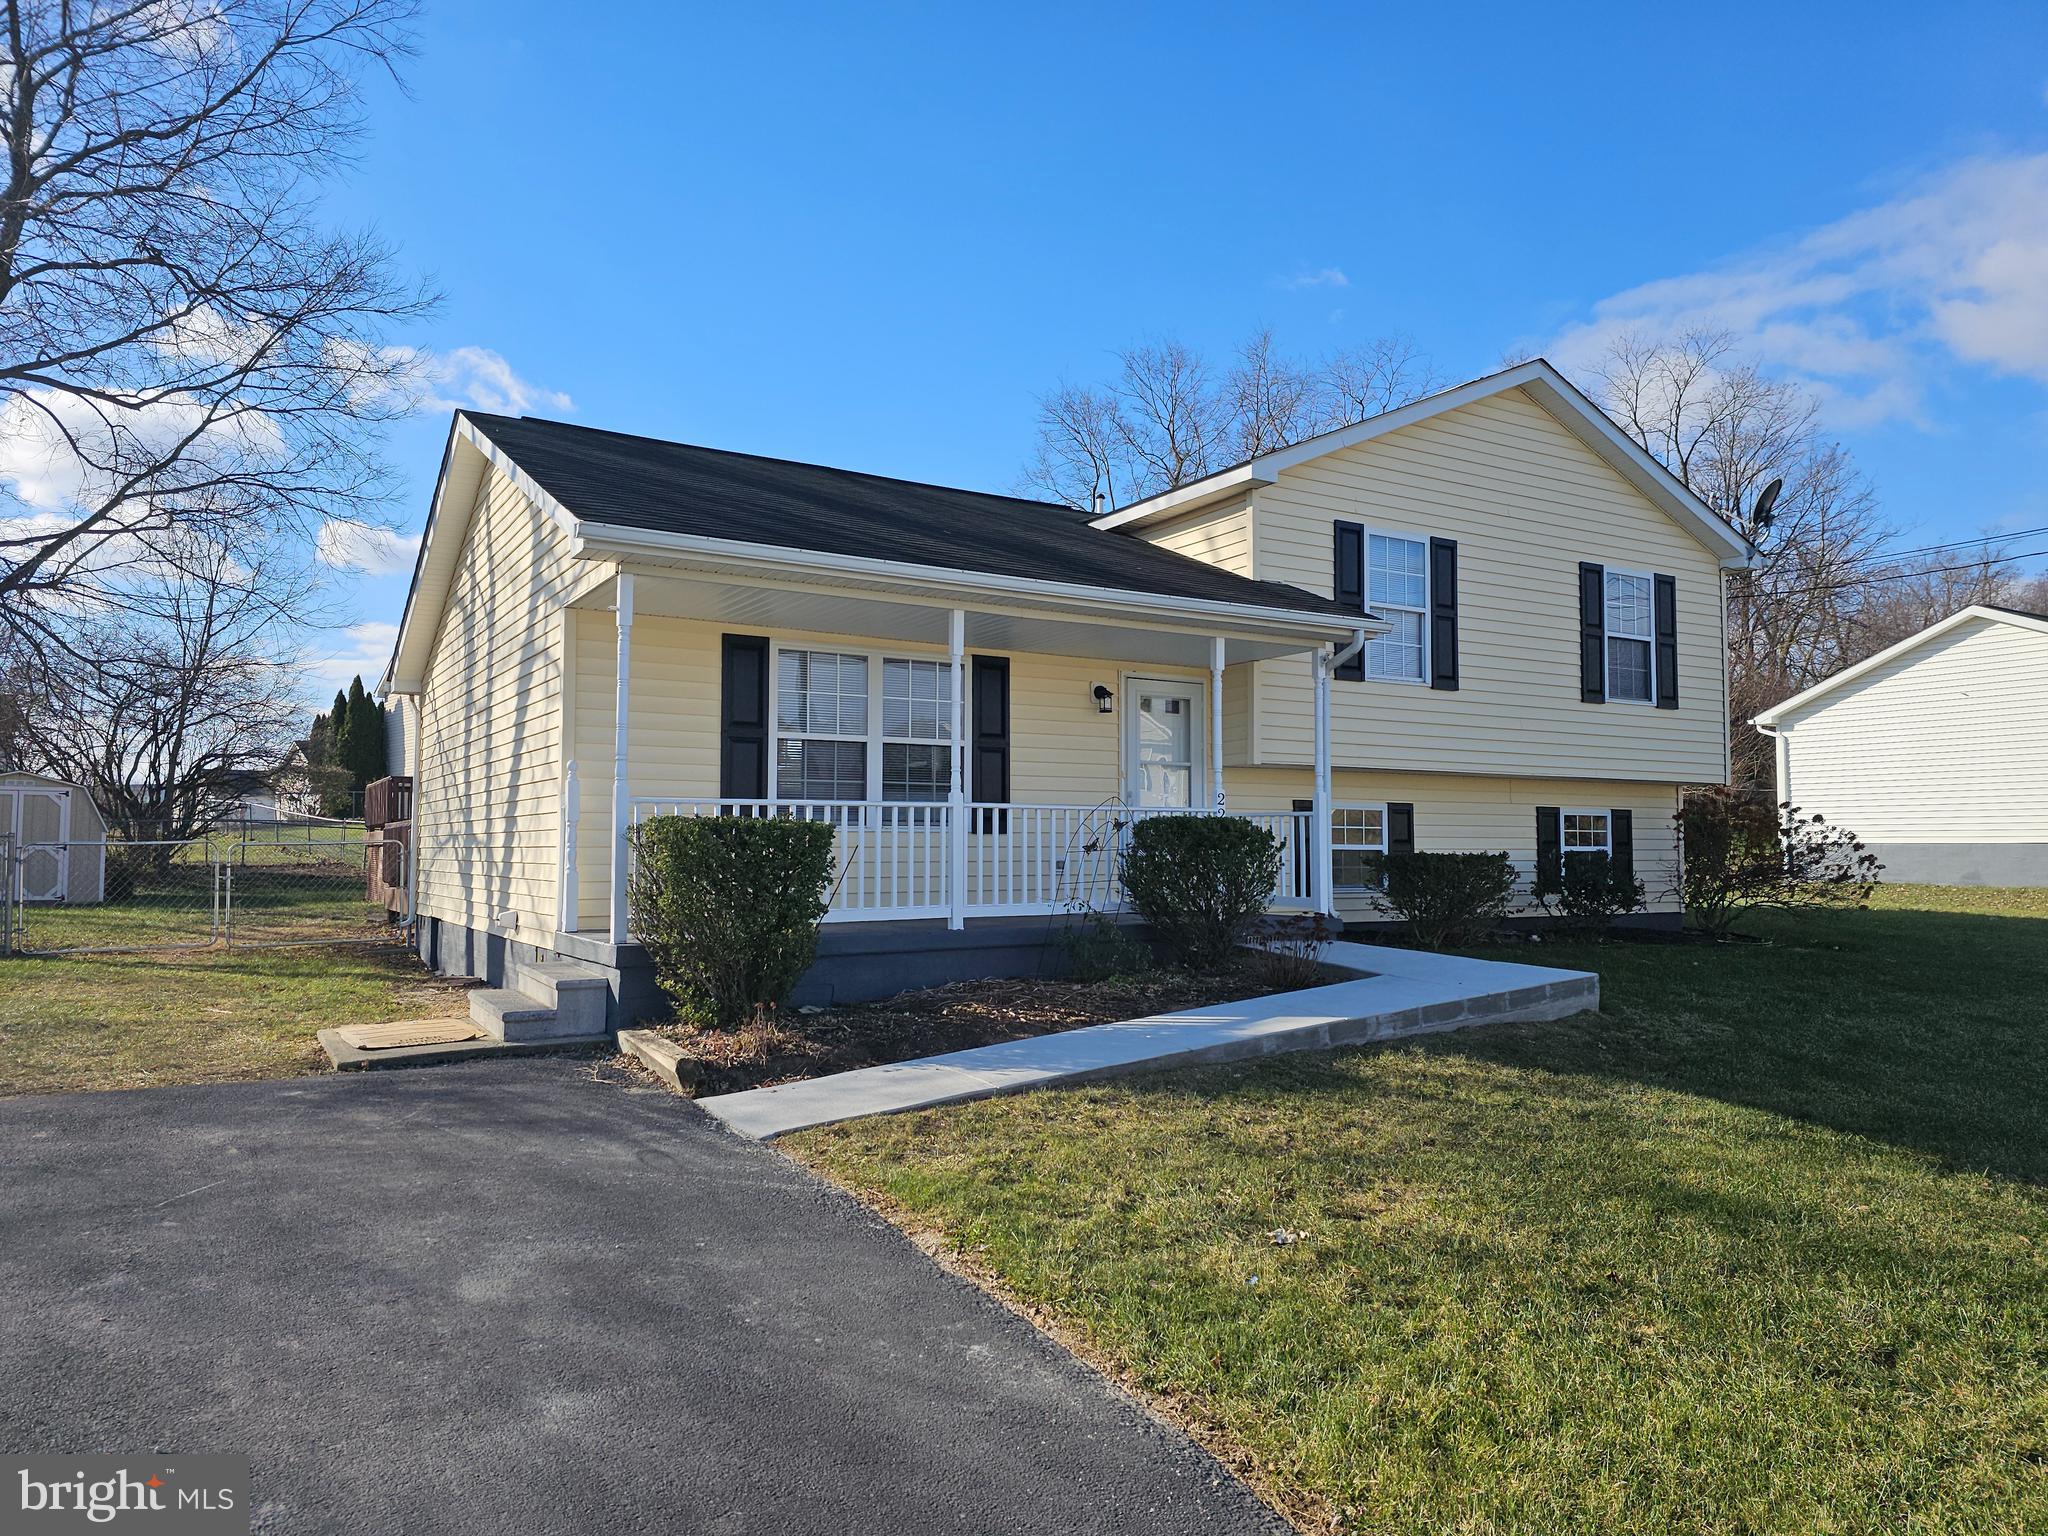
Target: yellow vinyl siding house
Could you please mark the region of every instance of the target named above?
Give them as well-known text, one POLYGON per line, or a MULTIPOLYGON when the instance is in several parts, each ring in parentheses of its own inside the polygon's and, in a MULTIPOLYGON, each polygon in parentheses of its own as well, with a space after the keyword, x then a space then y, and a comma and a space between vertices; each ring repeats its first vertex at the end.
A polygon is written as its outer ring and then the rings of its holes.
MULTIPOLYGON (((1674 812, 1680 787, 1727 780, 1723 573, 1746 563, 1747 546, 1548 366, 1537 360, 1292 447, 1099 519, 1097 524, 1184 550, 1228 550, 1242 574, 1336 596, 1347 559, 1361 567, 1351 601, 1403 624, 1414 645, 1382 639, 1331 684, 1329 755, 1343 843, 1384 849, 1391 834, 1419 850, 1509 852, 1533 880, 1554 826, 1561 846, 1607 847, 1625 833, 1653 912, 1677 914, 1674 812)), ((1224 738, 1232 807, 1288 806, 1313 792, 1314 677, 1285 663, 1258 662, 1232 680, 1241 730, 1224 738)), ((1375 915, 1365 889, 1344 883, 1341 854, 1334 908, 1351 921, 1375 915)))
POLYGON ((1562 846, 1630 853, 1658 897, 1670 883, 1669 820, 1677 785, 1726 777, 1719 574, 1745 547, 1540 362, 1436 397, 1109 515, 523 419, 457 415, 384 693, 400 701, 415 775, 416 905, 421 951, 440 969, 499 980, 508 967, 567 957, 610 976, 614 1021, 657 1007, 623 904, 634 824, 653 814, 794 814, 830 821, 840 835, 832 909, 808 996, 840 998, 1036 965, 1059 914, 1115 905, 1118 839, 1135 817, 1214 809, 1258 819, 1286 848, 1273 908, 1372 919, 1355 856, 1370 847, 1510 851, 1532 874, 1558 852, 1537 831, 1544 809, 1562 846), (1612 650, 1615 696, 1595 699, 1581 662, 1599 651, 1602 689, 1612 650), (1622 582, 1580 604, 1593 563, 1622 582), (1586 627, 1612 609, 1614 638, 1586 627))
POLYGON ((1775 739, 1778 796, 1853 832, 1874 850, 1891 880, 1970 885, 2048 885, 2048 615, 1974 605, 1757 715, 1755 724, 1775 739))

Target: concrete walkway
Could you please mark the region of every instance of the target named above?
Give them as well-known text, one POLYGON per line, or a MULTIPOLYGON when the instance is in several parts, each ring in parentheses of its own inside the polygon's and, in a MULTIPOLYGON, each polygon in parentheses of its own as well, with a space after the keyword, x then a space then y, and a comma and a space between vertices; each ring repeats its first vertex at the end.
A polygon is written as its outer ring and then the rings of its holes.
POLYGON ((1369 974, 1339 983, 1235 1003, 1074 1030, 699 1100, 701 1107, 744 1135, 765 1139, 825 1124, 1135 1071, 1369 1042, 1494 1022, 1554 1019, 1599 1007, 1598 977, 1592 973, 1481 960, 1338 941, 1323 948, 1327 963, 1369 974))

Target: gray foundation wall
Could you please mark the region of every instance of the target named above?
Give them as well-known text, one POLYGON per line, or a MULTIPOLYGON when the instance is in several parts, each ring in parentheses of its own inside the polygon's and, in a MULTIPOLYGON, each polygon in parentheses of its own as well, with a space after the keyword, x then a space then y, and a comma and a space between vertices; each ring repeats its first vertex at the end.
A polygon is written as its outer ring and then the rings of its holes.
MULTIPOLYGON (((827 1006, 874 1001, 908 990, 966 980, 1056 975, 1063 960, 1057 934, 1068 918, 976 918, 958 933, 935 921, 828 924, 821 930, 817 958, 788 1000, 794 1006, 827 1006)), ((417 946, 424 963, 441 975, 479 978, 494 986, 505 986, 507 959, 536 960, 556 954, 598 965, 611 975, 607 1025, 615 1029, 669 1018, 672 1010, 658 986, 645 950, 635 943, 617 947, 591 935, 558 935, 552 951, 426 916, 418 924, 417 946)), ((1683 925, 1679 913, 1622 917, 1620 926, 1673 930, 1683 925)), ((1350 923, 1345 931, 1355 934, 1393 931, 1395 923, 1350 923)), ((1128 918, 1124 925, 1137 939, 1149 939, 1144 925, 1128 918)), ((1543 927, 1550 919, 1510 919, 1512 927, 1543 927)))
POLYGON ((1894 883, 1920 883, 1941 885, 2009 887, 2048 886, 2048 843, 1870 843, 1869 848, 1885 866, 1883 880, 1894 883))

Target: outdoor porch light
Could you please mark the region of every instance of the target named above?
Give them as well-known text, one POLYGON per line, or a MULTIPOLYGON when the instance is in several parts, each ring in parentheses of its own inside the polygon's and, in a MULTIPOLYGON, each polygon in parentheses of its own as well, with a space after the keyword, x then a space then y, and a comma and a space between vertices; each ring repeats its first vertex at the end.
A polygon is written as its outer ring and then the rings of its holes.
POLYGON ((1108 687, 1097 683, 1092 689, 1092 694, 1099 712, 1106 715, 1114 712, 1114 695, 1108 687))

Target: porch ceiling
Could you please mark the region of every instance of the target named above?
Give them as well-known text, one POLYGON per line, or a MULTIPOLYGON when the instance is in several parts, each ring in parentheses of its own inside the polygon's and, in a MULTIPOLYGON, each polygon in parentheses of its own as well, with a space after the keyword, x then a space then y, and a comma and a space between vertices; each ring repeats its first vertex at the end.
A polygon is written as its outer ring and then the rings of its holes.
MULTIPOLYGON (((1125 620, 1060 605, 939 600, 854 585, 841 589, 768 583, 750 578, 668 568, 636 561, 629 567, 636 577, 634 607, 637 617, 661 616, 713 622, 756 633, 806 632, 902 642, 944 649, 950 611, 956 605, 965 609, 967 649, 1037 653, 1160 665, 1208 667, 1212 637, 1223 636, 1228 664, 1305 653, 1317 643, 1315 636, 1265 634, 1244 624, 1206 621, 1167 624, 1150 619, 1125 620)), ((616 580, 605 579, 576 594, 570 606, 604 611, 616 603, 616 580)))

